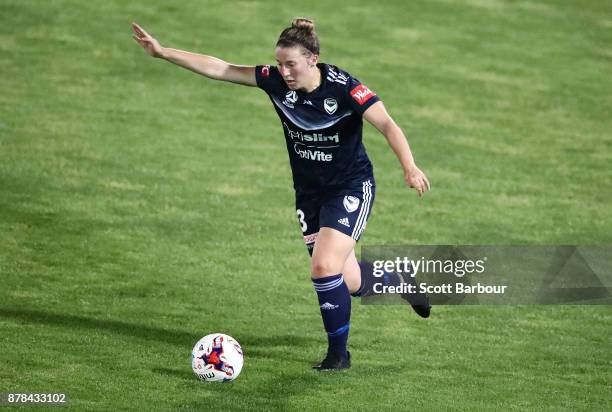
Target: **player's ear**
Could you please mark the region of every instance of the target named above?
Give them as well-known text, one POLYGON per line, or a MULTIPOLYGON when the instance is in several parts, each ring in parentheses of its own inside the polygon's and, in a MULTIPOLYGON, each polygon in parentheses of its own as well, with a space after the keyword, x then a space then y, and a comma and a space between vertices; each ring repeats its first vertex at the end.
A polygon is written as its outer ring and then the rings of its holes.
POLYGON ((315 66, 318 62, 319 56, 320 55, 312 53, 314 54, 311 54, 309 61, 310 66, 315 66))

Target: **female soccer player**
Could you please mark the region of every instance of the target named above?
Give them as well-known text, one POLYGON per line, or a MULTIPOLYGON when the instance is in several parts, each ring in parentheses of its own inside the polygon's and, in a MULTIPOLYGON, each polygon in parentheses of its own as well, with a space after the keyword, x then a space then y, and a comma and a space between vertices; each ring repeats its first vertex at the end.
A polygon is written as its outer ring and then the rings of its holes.
MULTIPOLYGON (((351 304, 351 293, 358 297, 365 286, 354 248, 367 224, 375 194, 375 183, 371 164, 362 143, 363 117, 384 135, 403 168, 406 184, 422 196, 430 187, 427 177, 416 165, 403 132, 391 118, 377 95, 351 75, 335 66, 319 62, 319 42, 312 20, 296 18, 290 27, 283 30, 276 44, 276 65, 248 66, 231 64, 217 58, 164 47, 137 24, 133 23, 133 37, 151 56, 163 59, 212 79, 259 87, 267 93, 281 121, 286 141, 296 194, 296 212, 311 258, 311 275, 328 339, 328 350, 324 361, 313 367, 318 370, 336 370, 350 367, 350 354, 347 350, 351 304)), ((421 316, 429 316, 429 305, 421 309, 421 316)))

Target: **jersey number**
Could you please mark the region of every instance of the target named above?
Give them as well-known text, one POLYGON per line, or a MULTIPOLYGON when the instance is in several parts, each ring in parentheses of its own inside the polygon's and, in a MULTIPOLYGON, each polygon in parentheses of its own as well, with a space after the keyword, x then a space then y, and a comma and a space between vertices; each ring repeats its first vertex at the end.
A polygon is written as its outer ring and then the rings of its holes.
POLYGON ((304 213, 301 209, 297 209, 296 211, 302 231, 304 234, 307 230, 307 225, 305 221, 304 222, 304 217, 305 217, 304 213))

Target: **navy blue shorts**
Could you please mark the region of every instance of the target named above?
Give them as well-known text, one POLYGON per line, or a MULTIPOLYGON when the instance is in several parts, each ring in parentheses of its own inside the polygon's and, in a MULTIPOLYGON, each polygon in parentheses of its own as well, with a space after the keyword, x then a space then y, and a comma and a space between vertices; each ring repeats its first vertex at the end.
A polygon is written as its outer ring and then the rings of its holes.
POLYGON ((296 192, 296 212, 303 234, 305 243, 311 256, 320 227, 329 227, 337 230, 349 236, 358 241, 365 228, 372 209, 375 193, 375 186, 372 179, 363 182, 361 186, 350 188, 327 194, 296 192))

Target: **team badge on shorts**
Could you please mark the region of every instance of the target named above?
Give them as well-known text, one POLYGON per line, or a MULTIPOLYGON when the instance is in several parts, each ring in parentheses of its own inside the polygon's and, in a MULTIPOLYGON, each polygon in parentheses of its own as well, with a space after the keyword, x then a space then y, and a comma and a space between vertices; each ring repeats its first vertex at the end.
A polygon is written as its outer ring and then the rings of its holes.
POLYGON ((351 213, 355 211, 359 206, 360 201, 359 198, 352 196, 345 196, 343 200, 343 205, 347 212, 351 213))

